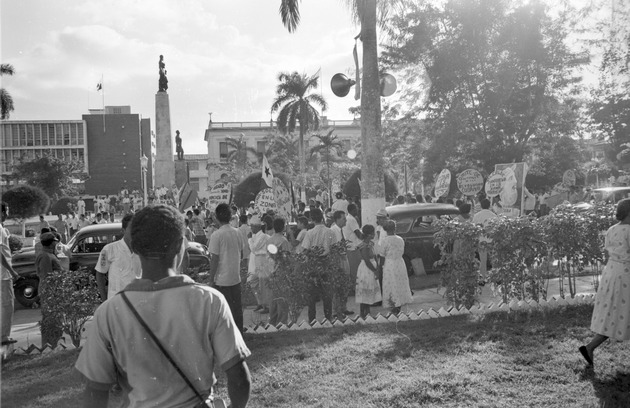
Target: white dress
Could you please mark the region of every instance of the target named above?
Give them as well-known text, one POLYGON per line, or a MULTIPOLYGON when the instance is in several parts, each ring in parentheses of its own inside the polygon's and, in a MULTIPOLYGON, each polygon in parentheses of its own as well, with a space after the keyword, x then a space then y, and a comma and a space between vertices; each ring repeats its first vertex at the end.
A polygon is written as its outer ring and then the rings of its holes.
POLYGON ((594 309, 591 322, 591 330, 615 340, 630 340, 630 225, 624 224, 616 224, 607 231, 605 239, 605 248, 608 252, 609 258, 603 272, 596 296, 594 309))
MULTIPOLYGON (((382 301, 380 284, 373 271, 368 268, 364 260, 362 260, 358 268, 357 273, 355 292, 355 302, 359 304, 366 304, 370 305, 382 301)), ((376 261, 374 258, 371 264, 376 265, 376 261)), ((359 249, 363 244, 360 244, 359 249)))
POLYGON ((388 235, 382 239, 380 247, 380 254, 386 259, 383 268, 383 302, 390 307, 400 307, 413 301, 409 284, 406 265, 402 257, 404 252, 404 240, 400 237, 396 235, 388 235))

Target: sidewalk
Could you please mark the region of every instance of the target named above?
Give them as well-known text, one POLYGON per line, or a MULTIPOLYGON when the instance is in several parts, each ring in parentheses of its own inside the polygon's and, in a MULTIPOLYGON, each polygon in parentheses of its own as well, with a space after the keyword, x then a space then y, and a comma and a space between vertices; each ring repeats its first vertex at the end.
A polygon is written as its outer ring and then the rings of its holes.
MULTIPOLYGON (((26 349, 32 344, 41 348, 41 336, 39 326, 41 314, 39 309, 25 309, 17 305, 12 328, 11 337, 18 342, 14 345, 14 350, 26 349)), ((447 303, 443 296, 444 290, 438 292, 437 287, 419 290, 414 290, 413 303, 402 307, 403 312, 433 309, 438 310, 442 307, 447 308, 447 303)), ((244 308, 244 326, 249 327, 268 322, 269 315, 253 311, 254 306, 244 308)), ((591 276, 584 276, 576 278, 577 294, 590 294, 595 293, 591 276)), ((500 303, 502 298, 493 296, 490 287, 484 287, 478 300, 480 304, 500 303)), ((547 299, 559 295, 558 280, 553 279, 548 282, 548 292, 547 299)), ((355 317, 359 312, 359 306, 355 301, 354 297, 349 297, 347 305, 348 310, 353 311, 355 317)), ((371 307, 371 313, 373 317, 380 313, 384 315, 389 314, 389 309, 382 307, 371 307)), ((322 301, 317 303, 317 319, 322 320, 324 316, 322 301)), ((300 316, 298 322, 307 320, 307 308, 305 307, 300 316)), ((70 339, 66 338, 66 347, 72 347, 70 339)), ((565 279, 565 293, 568 297, 568 284, 565 279)))

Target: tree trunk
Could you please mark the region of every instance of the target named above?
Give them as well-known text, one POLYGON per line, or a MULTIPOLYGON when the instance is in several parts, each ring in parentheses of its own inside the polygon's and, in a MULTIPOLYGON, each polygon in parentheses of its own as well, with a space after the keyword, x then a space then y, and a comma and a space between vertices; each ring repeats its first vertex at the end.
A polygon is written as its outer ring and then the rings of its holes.
POLYGON ((368 224, 375 225, 377 211, 385 206, 384 172, 383 168, 380 93, 380 87, 378 71, 377 37, 376 28, 376 0, 366 0, 363 5, 364 9, 362 14, 361 29, 361 40, 363 44, 363 58, 361 109, 361 139, 364 153, 362 157, 361 186, 361 211, 363 225, 368 224))
MULTIPOLYGON (((304 137, 307 118, 305 104, 301 102, 300 111, 299 127, 300 131, 299 136, 299 155, 300 177, 300 182, 303 192, 305 192, 305 160, 304 141, 304 137)), ((302 199, 306 199, 303 196, 302 199)))

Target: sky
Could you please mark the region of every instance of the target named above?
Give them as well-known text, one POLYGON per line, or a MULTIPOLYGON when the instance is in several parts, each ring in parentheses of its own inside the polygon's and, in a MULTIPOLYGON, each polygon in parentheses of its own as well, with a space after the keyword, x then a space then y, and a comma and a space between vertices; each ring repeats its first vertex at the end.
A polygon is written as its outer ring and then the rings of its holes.
POLYGON ((354 71, 352 50, 358 30, 344 1, 338 0, 302 1, 300 7, 302 19, 296 33, 291 34, 283 27, 278 12, 280 0, 0 0, 0 62, 14 65, 16 75, 2 78, 2 86, 13 95, 15 109, 9 120, 78 120, 91 109, 101 109, 103 101, 95 86, 103 79, 105 105, 130 105, 132 112, 149 118, 155 130, 155 94, 158 89, 158 55, 164 55, 168 79, 172 133, 180 129, 186 154, 207 154, 207 146, 203 139, 211 111, 213 122, 251 121, 269 121, 279 71, 314 74, 321 68, 321 91, 330 105, 325 115, 332 120, 353 119, 347 109, 360 104, 350 95, 343 99, 333 96, 329 86, 332 75, 339 72, 349 74, 354 71))

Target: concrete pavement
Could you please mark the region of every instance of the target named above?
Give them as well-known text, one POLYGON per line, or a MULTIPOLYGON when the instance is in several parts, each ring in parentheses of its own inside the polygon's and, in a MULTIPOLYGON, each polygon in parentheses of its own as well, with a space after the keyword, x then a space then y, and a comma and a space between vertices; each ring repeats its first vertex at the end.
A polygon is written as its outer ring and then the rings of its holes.
MULTIPOLYGON (((20 348, 26 349, 32 344, 41 347, 41 337, 39 325, 41 314, 39 309, 26 309, 16 303, 16 310, 13 323, 11 337, 18 342, 13 346, 18 352, 20 348)), ((435 288, 427 288, 418 290, 414 289, 413 303, 406 305, 402 308, 403 312, 433 309, 438 310, 442 307, 448 308, 447 302, 443 296, 444 290, 439 291, 435 288)), ((268 322, 269 315, 253 312, 254 306, 244 308, 244 323, 246 327, 268 322)), ((590 294, 595 293, 592 276, 577 277, 577 294, 590 294)), ((489 287, 484 287, 481 294, 478 298, 480 304, 500 303, 502 299, 498 296, 494 296, 489 287)), ((548 280, 547 299, 559 295, 559 284, 558 279, 548 280)), ((355 315, 359 313, 359 305, 354 301, 354 297, 350 297, 347 304, 348 310, 354 311, 355 315)), ((371 313, 374 317, 378 313, 386 315, 390 309, 381 307, 371 307, 371 313)), ((322 302, 317 303, 317 320, 323 319, 323 309, 322 302)), ((304 308, 298 321, 307 320, 307 308, 304 308)), ((70 339, 66 336, 65 346, 72 347, 70 339)), ((568 283, 565 279, 565 293, 568 297, 568 283)))

